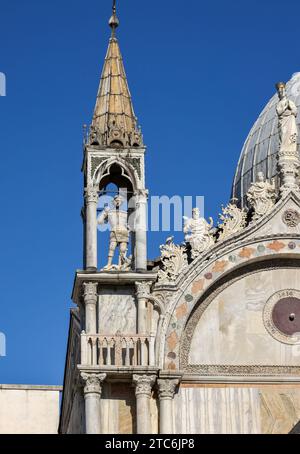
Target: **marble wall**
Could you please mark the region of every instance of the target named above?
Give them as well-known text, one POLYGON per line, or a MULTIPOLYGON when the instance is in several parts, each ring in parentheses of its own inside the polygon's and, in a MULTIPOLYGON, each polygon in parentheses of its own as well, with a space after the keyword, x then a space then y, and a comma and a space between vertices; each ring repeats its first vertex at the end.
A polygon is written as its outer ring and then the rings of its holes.
POLYGON ((174 433, 199 434, 288 434, 300 418, 300 387, 285 385, 279 386, 245 387, 206 386, 196 385, 186 385, 181 387, 173 402, 174 408, 173 412, 174 416, 173 421, 174 433))
POLYGON ((216 364, 229 365, 265 365, 298 366, 300 362, 300 345, 289 345, 281 342, 272 337, 266 329, 263 320, 263 311, 266 301, 277 291, 284 289, 300 289, 300 269, 274 269, 251 274, 235 282, 220 293, 210 304, 202 315, 196 327, 192 341, 189 357, 189 364, 195 365, 199 364, 212 365, 216 364))
POLYGON ((123 334, 136 334, 137 318, 137 314, 136 303, 134 293, 134 288, 129 286, 120 287, 114 286, 108 286, 106 287, 102 287, 99 292, 99 314, 98 318, 99 322, 99 334, 115 334, 118 330, 123 334))
MULTIPOLYGON (((136 433, 136 401, 134 387, 127 383, 121 384, 123 383, 106 383, 103 388, 101 403, 101 416, 103 423, 103 433, 108 434, 129 434, 136 433)), ((150 402, 150 406, 152 426, 152 433, 158 433, 158 410, 156 401, 153 397, 150 402)))

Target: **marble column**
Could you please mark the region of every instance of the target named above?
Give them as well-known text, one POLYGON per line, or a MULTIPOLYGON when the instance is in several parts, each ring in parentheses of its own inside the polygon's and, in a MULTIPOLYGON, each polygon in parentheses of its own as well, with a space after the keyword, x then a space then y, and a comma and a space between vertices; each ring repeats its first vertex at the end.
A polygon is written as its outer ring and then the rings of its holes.
POLYGON ((85 330, 86 334, 97 334, 97 305, 98 295, 97 290, 98 284, 93 282, 83 283, 84 291, 85 317, 85 330))
POLYGON ((154 384, 156 379, 156 375, 139 375, 135 374, 137 375, 133 375, 133 382, 135 386, 136 402, 136 414, 137 430, 137 434, 151 434, 152 432, 151 424, 150 403, 152 388, 154 384))
POLYGON ((86 210, 85 227, 85 251, 86 269, 92 271, 97 271, 97 215, 98 193, 98 189, 93 186, 88 186, 85 190, 85 206, 86 210))
POLYGON ((101 434, 101 431, 100 404, 102 389, 102 382, 106 379, 106 374, 85 373, 81 373, 81 377, 83 381, 84 385, 85 412, 86 428, 86 434, 101 434))
POLYGON ((147 270, 147 208, 148 190, 139 190, 136 194, 136 212, 135 235, 135 266, 137 271, 143 271, 147 270))
POLYGON ((136 293, 138 305, 138 334, 144 335, 146 334, 148 330, 147 321, 147 297, 149 296, 152 283, 150 282, 144 281, 140 281, 142 282, 137 282, 135 283, 136 289, 136 293))
POLYGON ((173 400, 175 393, 176 388, 179 383, 179 379, 160 379, 157 381, 158 387, 159 400, 159 404, 160 418, 159 416, 160 424, 160 434, 173 434, 173 400))

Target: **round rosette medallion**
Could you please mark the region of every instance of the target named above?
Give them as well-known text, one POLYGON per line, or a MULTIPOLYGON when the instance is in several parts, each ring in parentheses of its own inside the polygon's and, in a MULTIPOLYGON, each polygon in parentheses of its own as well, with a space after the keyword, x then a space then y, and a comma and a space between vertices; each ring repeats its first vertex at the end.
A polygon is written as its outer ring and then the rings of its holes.
POLYGON ((283 343, 293 345, 300 344, 300 291, 291 289, 278 291, 269 298, 265 305, 263 312, 263 318, 264 324, 268 332, 277 340, 283 343))

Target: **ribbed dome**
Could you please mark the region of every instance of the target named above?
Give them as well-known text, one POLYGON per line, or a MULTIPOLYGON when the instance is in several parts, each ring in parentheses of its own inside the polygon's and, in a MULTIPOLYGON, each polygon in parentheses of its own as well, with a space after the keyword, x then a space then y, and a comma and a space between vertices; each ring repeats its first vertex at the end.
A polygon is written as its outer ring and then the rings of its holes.
MULTIPOLYGON (((247 138, 242 150, 234 179, 232 191, 232 196, 238 199, 242 207, 246 204, 246 195, 252 182, 256 180, 258 171, 263 171, 268 179, 275 177, 278 185, 277 164, 276 157, 279 145, 278 128, 278 118, 276 112, 276 105, 278 102, 278 97, 276 93, 268 103, 258 118, 251 130, 247 138)), ((300 128, 300 72, 293 74, 291 79, 287 84, 287 96, 296 103, 298 110, 297 124, 300 128)), ((300 144, 300 134, 298 140, 300 144)))

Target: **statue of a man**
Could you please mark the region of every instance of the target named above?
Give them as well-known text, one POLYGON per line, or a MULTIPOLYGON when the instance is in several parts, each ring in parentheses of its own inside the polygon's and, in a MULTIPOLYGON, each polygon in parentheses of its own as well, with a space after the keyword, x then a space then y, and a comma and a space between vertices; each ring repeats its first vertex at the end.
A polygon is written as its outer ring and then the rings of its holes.
POLYGON ((192 212, 192 218, 184 217, 184 226, 183 231, 186 235, 185 234, 185 239, 186 243, 190 244, 192 253, 192 258, 195 258, 210 248, 214 243, 214 239, 212 235, 213 221, 212 217, 209 224, 205 219, 200 217, 200 213, 198 208, 194 208, 192 212))
POLYGON ((280 151, 285 152, 297 152, 297 144, 298 130, 296 121, 297 113, 297 108, 295 104, 292 100, 288 99, 286 93, 286 86, 284 82, 279 82, 276 86, 277 91, 279 99, 276 109, 278 117, 278 125, 280 141, 280 151))
POLYGON ((130 267, 130 260, 127 255, 129 240, 129 230, 127 218, 127 212, 119 209, 123 203, 123 198, 118 195, 113 198, 114 209, 106 207, 98 219, 98 224, 109 223, 111 232, 110 235, 110 242, 109 247, 108 262, 104 269, 109 270, 113 268, 120 270, 130 267), (119 248, 119 258, 118 267, 112 264, 115 251, 118 246, 119 248))
POLYGON ((266 214, 270 212, 274 205, 276 201, 276 193, 275 184, 274 180, 271 180, 271 183, 266 180, 263 172, 258 172, 257 177, 257 181, 252 183, 249 190, 247 194, 247 198, 249 205, 253 208, 254 212, 253 219, 255 221, 266 214))

